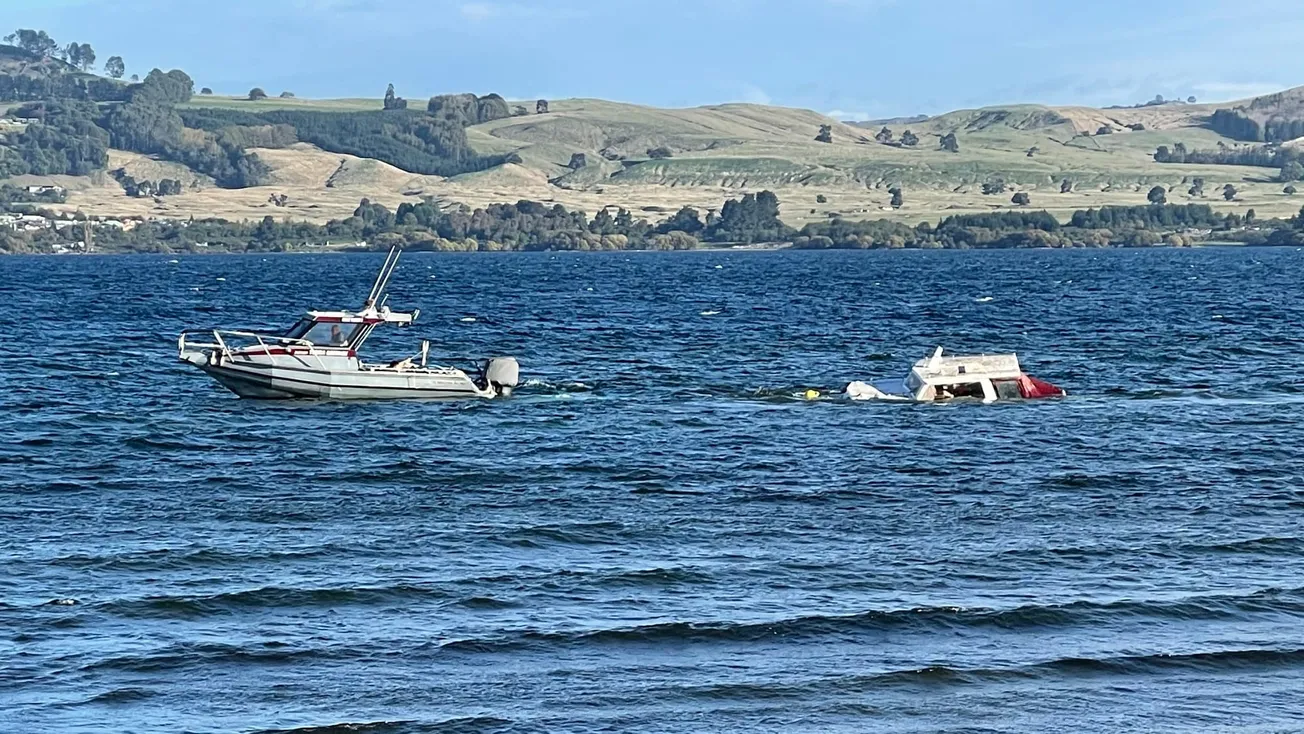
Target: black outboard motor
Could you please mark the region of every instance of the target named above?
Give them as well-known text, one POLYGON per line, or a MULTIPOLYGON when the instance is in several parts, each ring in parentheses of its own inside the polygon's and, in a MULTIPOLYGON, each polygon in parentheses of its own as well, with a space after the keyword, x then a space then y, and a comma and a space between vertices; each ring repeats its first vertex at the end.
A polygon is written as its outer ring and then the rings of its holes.
POLYGON ((519 383, 519 366, 517 360, 511 357, 498 357, 487 360, 482 375, 482 384, 484 388, 492 387, 500 397, 508 397, 519 383))

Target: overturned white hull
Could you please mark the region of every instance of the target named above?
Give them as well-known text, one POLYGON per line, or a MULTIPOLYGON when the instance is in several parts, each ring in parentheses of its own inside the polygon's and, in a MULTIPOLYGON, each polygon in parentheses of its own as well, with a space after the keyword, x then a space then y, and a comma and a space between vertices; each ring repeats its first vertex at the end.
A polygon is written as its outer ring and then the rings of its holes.
POLYGON ((848 384, 845 390, 846 395, 853 400, 890 400, 907 401, 915 399, 913 395, 906 387, 904 379, 886 379, 869 382, 855 381, 848 384))

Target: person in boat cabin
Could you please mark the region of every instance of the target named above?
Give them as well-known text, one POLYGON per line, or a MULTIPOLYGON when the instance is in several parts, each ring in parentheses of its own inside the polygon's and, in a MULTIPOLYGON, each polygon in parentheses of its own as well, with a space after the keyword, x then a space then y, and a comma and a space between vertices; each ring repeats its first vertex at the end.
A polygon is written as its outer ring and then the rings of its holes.
POLYGON ((336 324, 331 327, 330 338, 330 346, 347 346, 347 341, 340 326, 336 324))

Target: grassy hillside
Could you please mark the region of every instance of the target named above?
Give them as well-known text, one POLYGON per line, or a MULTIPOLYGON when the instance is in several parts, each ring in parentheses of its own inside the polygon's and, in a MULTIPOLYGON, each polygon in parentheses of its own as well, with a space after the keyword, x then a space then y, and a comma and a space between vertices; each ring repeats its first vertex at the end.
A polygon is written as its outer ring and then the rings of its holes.
MULTIPOLYGON (((1155 163, 1152 156, 1157 146, 1181 143, 1193 150, 1246 144, 1211 130, 1209 119, 1217 109, 1239 106, 1256 109, 1254 100, 1219 104, 1170 104, 1120 109, 1018 105, 958 111, 926 119, 891 122, 894 144, 875 141, 876 129, 842 123, 811 111, 749 104, 731 104, 685 109, 662 109, 590 99, 552 101, 550 113, 506 118, 467 128, 467 140, 482 155, 518 154, 521 162, 448 178, 421 176, 375 161, 326 152, 304 143, 273 151, 257 151, 273 172, 269 184, 248 190, 218 190, 193 177, 185 193, 160 202, 128 200, 111 178, 81 180, 66 206, 92 213, 134 212, 180 217, 218 212, 233 218, 296 217, 320 221, 347 214, 362 195, 392 206, 426 196, 476 206, 525 198, 560 203, 590 211, 616 204, 652 217, 686 204, 709 210, 740 193, 770 189, 779 194, 787 221, 797 225, 838 215, 853 218, 886 217, 914 223, 958 213, 1010 209, 1014 191, 1028 192, 1032 207, 1058 213, 1105 204, 1142 204, 1151 186, 1164 185, 1172 202, 1196 201, 1239 211, 1254 207, 1260 217, 1295 213, 1304 201, 1285 195, 1273 169, 1242 166, 1155 163), (1206 196, 1188 197, 1189 179, 1204 178, 1206 196), (893 186, 904 189, 905 204, 896 210, 888 206, 893 186), (1002 194, 984 195, 982 186, 999 180, 1008 187, 1002 194), (920 139, 913 147, 894 143, 907 128, 920 139), (1235 201, 1225 202, 1219 192, 1229 182, 1240 191, 1235 201), (266 201, 273 193, 288 196, 288 206, 270 208, 266 201), (941 150, 941 138, 954 134, 959 152, 941 150), (827 124, 832 143, 816 142, 816 133, 827 124), (568 166, 578 153, 588 164, 576 171, 568 166), (1073 190, 1060 193, 1066 179, 1073 190)), ((182 107, 251 111, 291 110, 344 113, 380 109, 380 99, 305 100, 275 98, 254 102, 239 98, 202 95, 182 107)))
POLYGON ((250 100, 246 97, 207 95, 195 95, 191 101, 178 106, 184 108, 201 108, 232 109, 253 112, 262 112, 276 110, 291 110, 337 112, 350 112, 381 110, 381 100, 358 98, 312 100, 307 99, 271 97, 255 101, 250 100))

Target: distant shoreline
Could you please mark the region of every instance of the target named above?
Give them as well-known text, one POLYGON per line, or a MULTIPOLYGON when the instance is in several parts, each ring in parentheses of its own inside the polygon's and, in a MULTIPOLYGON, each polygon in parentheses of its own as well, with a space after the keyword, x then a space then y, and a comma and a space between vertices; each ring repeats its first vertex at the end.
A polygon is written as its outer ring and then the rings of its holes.
MULTIPOLYGON (((1288 249, 1299 245, 1278 245, 1254 244, 1231 241, 1211 241, 1184 245, 1172 245, 1164 244, 1140 247, 1035 247, 942 248, 797 248, 788 243, 768 245, 748 245, 733 247, 708 247, 674 250, 640 249, 612 250, 530 250, 466 251, 415 249, 405 250, 409 254, 437 254, 460 255, 488 254, 499 255, 532 254, 565 254, 700 253, 709 254, 732 253, 768 253, 784 251, 799 252, 875 252, 896 251, 965 252, 1060 251, 1109 251, 1180 250, 1220 248, 1243 248, 1288 249)), ((236 251, 130 252, 0 253, 0 259, 11 257, 155 257, 276 256, 335 255, 383 253, 379 250, 323 249, 310 250, 274 251, 236 251)))

